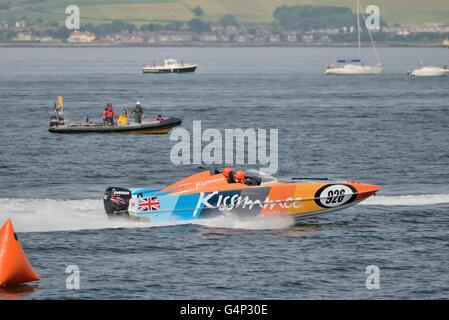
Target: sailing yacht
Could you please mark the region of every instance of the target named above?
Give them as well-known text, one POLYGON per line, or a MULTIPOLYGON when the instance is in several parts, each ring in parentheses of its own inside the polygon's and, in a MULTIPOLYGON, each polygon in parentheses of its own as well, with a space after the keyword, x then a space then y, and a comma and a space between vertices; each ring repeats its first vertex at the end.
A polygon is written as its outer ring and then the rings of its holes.
POLYGON ((358 51, 359 59, 337 60, 337 64, 333 65, 329 65, 326 69, 324 73, 327 75, 377 75, 382 71, 383 67, 380 60, 376 47, 369 29, 367 29, 378 63, 375 65, 368 65, 362 62, 361 55, 361 37, 360 14, 360 4, 358 0, 357 0, 356 4, 357 8, 357 19, 358 41, 358 51))

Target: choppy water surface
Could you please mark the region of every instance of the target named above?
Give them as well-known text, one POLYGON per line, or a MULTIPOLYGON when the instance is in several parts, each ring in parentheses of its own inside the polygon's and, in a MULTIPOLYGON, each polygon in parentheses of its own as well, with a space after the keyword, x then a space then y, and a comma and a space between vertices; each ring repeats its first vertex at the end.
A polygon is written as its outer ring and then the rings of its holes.
MULTIPOLYGON (((1 48, 0 53, 0 108, 2 115, 0 130, 0 223, 11 216, 30 260, 42 279, 33 289, 24 291, 23 298, 282 298, 293 299, 326 298, 449 298, 449 277, 446 264, 449 259, 449 128, 449 78, 409 78, 404 74, 422 59, 431 64, 449 64, 449 51, 441 49, 380 49, 386 70, 378 77, 327 77, 322 74, 325 66, 337 58, 346 58, 356 51, 339 48, 78 48, 1 48), (106 101, 119 107, 130 106, 137 100, 142 101, 148 114, 160 113, 183 117, 183 128, 191 130, 193 120, 202 120, 203 128, 279 128, 279 177, 306 176, 326 176, 352 179, 382 185, 381 193, 361 205, 295 225, 287 219, 245 221, 217 219, 196 224, 160 225, 122 220, 109 221, 102 212, 102 193, 106 186, 162 186, 202 169, 195 166, 174 166, 169 159, 171 144, 168 136, 74 135, 60 136, 47 133, 47 124, 53 98, 58 95, 64 95, 67 114, 70 119, 98 118, 106 101), (142 75, 140 66, 163 58, 167 54, 201 65, 195 74, 171 75, 142 75), (65 286, 67 265, 77 265, 81 272, 81 291, 68 291, 65 286), (369 265, 378 265, 381 271, 380 290, 367 290, 365 268, 369 265)), ((0 291, 0 298, 11 298, 10 294, 0 291)))

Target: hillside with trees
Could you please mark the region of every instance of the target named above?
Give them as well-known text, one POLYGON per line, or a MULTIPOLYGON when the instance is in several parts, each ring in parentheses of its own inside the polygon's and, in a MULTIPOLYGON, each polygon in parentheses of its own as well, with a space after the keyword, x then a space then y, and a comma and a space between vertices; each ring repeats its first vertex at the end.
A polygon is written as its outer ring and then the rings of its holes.
MULTIPOLYGON (((85 23, 102 24, 116 20, 120 20, 139 25, 155 22, 182 21, 187 22, 194 18, 199 18, 209 21, 216 22, 222 17, 228 14, 233 15, 241 24, 264 23, 269 23, 273 21, 273 12, 276 8, 286 5, 292 6, 297 5, 306 5, 351 8, 354 12, 355 0, 79 0, 75 1, 67 0, 0 0, 0 21, 11 19, 27 19, 49 21, 55 21, 62 25, 64 19, 66 6, 76 4, 81 8, 81 16, 85 23)), ((377 0, 373 3, 366 0, 361 0, 361 4, 365 7, 371 4, 375 4, 380 7, 382 17, 389 25, 400 24, 449 23, 449 6, 447 0, 377 0)))

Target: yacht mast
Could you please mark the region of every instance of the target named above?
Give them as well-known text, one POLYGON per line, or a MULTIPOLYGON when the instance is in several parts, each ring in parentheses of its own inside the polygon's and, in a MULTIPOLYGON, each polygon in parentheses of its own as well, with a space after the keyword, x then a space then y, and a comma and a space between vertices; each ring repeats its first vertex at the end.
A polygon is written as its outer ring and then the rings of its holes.
POLYGON ((358 39, 358 52, 359 58, 361 61, 361 38, 360 23, 359 2, 359 0, 356 1, 357 11, 357 21, 358 39))
MULTIPOLYGON (((379 53, 378 55, 377 49, 369 28, 367 26, 367 31, 376 57, 377 61, 378 64, 382 64, 380 60, 379 53)), ((358 12, 360 9, 361 13, 362 17, 363 17, 364 21, 366 21, 366 18, 360 5, 359 0, 357 0, 358 12)), ((360 51, 360 31, 359 33, 359 53, 360 51)))

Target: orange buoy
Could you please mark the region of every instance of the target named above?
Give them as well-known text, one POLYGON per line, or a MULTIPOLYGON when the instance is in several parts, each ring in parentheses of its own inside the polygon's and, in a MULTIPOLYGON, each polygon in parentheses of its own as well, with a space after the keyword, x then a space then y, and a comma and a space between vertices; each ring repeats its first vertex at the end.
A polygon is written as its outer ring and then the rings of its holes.
POLYGON ((40 280, 39 276, 35 272, 31 266, 14 232, 14 228, 10 219, 8 219, 0 230, 0 286, 4 285, 7 286, 20 284, 33 281, 40 280))

